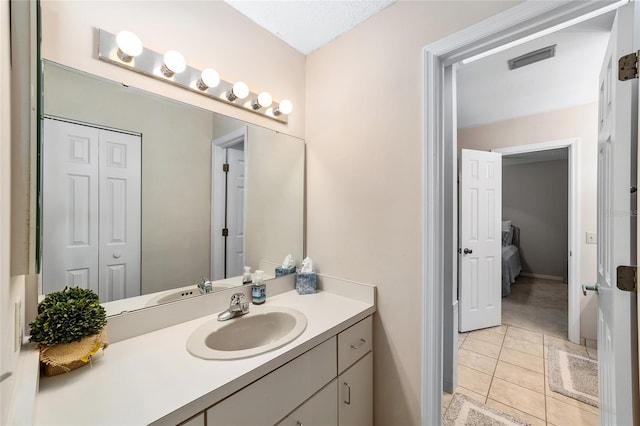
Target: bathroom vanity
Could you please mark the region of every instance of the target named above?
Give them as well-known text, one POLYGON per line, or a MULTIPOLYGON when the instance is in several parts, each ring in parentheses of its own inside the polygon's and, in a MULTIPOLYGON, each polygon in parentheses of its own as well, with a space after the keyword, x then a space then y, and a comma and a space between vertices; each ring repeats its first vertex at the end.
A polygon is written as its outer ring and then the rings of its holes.
MULTIPOLYGON (((117 342, 95 357, 93 365, 58 376, 42 378, 36 402, 35 424, 85 424, 230 425, 281 425, 318 424, 363 425, 372 424, 372 315, 375 311, 375 287, 327 277, 320 277, 320 292, 309 295, 300 295, 292 288, 267 298, 265 305, 251 305, 250 314, 258 315, 261 309, 291 308, 302 312, 307 320, 306 329, 294 340, 277 349, 248 358, 225 360, 206 360, 193 356, 187 351, 186 342, 194 330, 214 318, 219 310, 205 316, 117 342)), ((214 306, 219 306, 220 301, 227 301, 236 289, 229 289, 209 296, 214 306)), ((175 303, 190 304, 191 299, 175 303)))

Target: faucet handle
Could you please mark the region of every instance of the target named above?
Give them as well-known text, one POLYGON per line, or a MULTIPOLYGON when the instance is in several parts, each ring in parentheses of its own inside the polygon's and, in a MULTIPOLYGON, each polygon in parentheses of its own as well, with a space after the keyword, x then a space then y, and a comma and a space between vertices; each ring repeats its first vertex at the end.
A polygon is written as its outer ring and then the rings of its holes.
POLYGON ((211 281, 210 280, 206 280, 204 276, 201 276, 201 281, 197 286, 200 290, 201 294, 204 294, 209 293, 213 291, 213 286, 211 281))
POLYGON ((241 311, 243 314, 249 312, 249 303, 246 297, 243 293, 234 293, 231 298, 230 305, 230 310, 241 311))
POLYGON ((231 298, 230 304, 233 305, 237 305, 241 303, 242 299, 246 299, 246 296, 243 294, 245 293, 234 293, 231 298))

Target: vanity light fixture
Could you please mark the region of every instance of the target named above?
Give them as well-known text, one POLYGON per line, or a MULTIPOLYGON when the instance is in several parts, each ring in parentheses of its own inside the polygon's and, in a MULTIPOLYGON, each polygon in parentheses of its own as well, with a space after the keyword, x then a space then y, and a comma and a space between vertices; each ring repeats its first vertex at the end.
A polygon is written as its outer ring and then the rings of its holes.
POLYGON ((134 33, 127 31, 120 31, 116 37, 116 42, 118 49, 117 53, 119 58, 124 62, 130 62, 134 57, 138 56, 142 53, 143 49, 142 43, 138 37, 134 33))
POLYGON ((175 74, 183 72, 186 68, 186 63, 185 59, 183 55, 177 51, 173 50, 170 50, 165 53, 164 58, 164 62, 161 68, 161 72, 165 77, 170 78, 175 74))
POLYGON ((234 83, 221 79, 217 71, 211 68, 197 69, 188 65, 183 55, 174 50, 169 50, 164 54, 145 48, 139 38, 130 31, 125 31, 115 34, 99 29, 98 59, 170 84, 212 99, 286 124, 292 109, 292 104, 290 100, 274 101, 270 93, 265 91, 259 92, 252 92, 246 83, 239 81, 234 83))
POLYGON ((268 92, 262 92, 258 95, 257 99, 252 102, 252 109, 257 110, 261 108, 266 108, 270 107, 273 102, 272 97, 268 92))
POLYGON ((220 82, 220 78, 218 73, 214 69, 210 68, 207 68, 202 71, 200 78, 196 83, 197 88, 205 92, 209 87, 214 88, 218 86, 220 82))
POLYGON ((282 114, 284 115, 288 115, 292 112, 293 108, 293 105, 291 101, 285 99, 279 103, 278 107, 274 108, 273 113, 276 117, 282 114))
POLYGON ((249 94, 249 89, 246 83, 241 81, 237 81, 239 82, 234 83, 231 89, 227 94, 227 98, 231 103, 238 99, 242 99, 246 98, 249 94))

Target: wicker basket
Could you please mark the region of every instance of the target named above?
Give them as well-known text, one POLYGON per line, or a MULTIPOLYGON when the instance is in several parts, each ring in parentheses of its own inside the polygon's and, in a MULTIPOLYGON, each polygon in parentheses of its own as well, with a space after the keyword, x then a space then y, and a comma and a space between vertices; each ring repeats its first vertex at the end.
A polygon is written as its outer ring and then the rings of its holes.
POLYGON ((50 346, 40 345, 40 361, 42 366, 41 370, 45 376, 52 376, 68 372, 91 363, 91 359, 99 350, 104 349, 108 346, 107 334, 104 328, 101 333, 84 337, 79 342, 63 343, 50 346))

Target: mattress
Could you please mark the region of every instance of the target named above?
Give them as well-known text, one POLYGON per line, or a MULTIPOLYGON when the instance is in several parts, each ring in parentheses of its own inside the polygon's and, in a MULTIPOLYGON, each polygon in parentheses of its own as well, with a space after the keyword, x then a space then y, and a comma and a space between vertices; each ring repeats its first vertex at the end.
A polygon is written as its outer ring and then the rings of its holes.
POLYGON ((515 278, 520 274, 522 268, 521 267, 519 252, 518 248, 514 245, 502 246, 502 296, 504 297, 510 293, 510 285, 515 282, 515 278))

